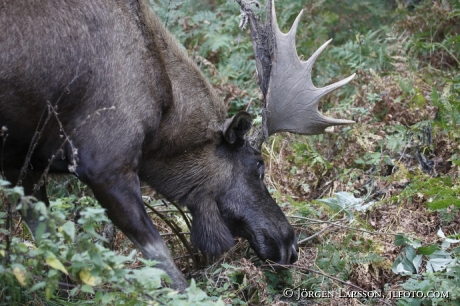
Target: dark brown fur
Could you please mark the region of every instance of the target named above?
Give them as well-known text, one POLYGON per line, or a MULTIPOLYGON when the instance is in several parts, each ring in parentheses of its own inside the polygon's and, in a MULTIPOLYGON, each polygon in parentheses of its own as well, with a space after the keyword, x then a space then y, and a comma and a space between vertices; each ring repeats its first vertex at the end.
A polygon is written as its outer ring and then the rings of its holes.
MULTIPOLYGON (((144 0, 102 0, 96 1, 64 0, 17 0, 0 2, 0 125, 8 128, 3 154, 3 167, 6 178, 13 183, 22 182, 27 192, 47 202, 45 186, 34 192, 33 187, 53 156, 50 172, 73 173, 90 187, 110 218, 136 245, 149 258, 158 260, 171 277, 176 288, 183 290, 187 283, 175 266, 164 243, 145 211, 139 188, 142 179, 166 197, 188 207, 193 214, 192 243, 213 256, 219 256, 233 245, 233 236, 242 236, 248 239, 260 258, 289 263, 295 260, 295 235, 285 216, 270 196, 263 182, 263 160, 257 151, 248 146, 243 136, 250 126, 248 115, 244 113, 226 121, 225 107, 194 63, 193 64, 152 12, 144 0), (36 130, 43 130, 38 140, 32 141, 36 130), (30 161, 26 158, 30 148, 34 144, 30 161), (19 174, 27 160, 24 175, 19 174), (50 112, 51 105, 57 113, 50 112)), ((28 217, 27 221, 32 230, 39 222, 28 217)))

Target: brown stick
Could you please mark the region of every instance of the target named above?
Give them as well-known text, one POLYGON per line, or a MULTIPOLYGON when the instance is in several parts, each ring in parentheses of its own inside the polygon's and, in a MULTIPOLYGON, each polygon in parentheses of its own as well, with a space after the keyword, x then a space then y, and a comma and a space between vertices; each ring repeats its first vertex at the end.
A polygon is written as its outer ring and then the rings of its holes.
MULTIPOLYGON (((191 230, 191 224, 188 217, 183 210, 178 204, 174 202, 170 202, 179 212, 182 216, 189 230, 190 232, 191 230)), ((166 203, 164 202, 166 201, 162 200, 163 203, 166 203)))
POLYGON ((192 247, 186 238, 183 234, 181 234, 182 230, 180 228, 174 221, 170 220, 164 215, 159 211, 157 210, 152 206, 144 202, 144 205, 151 209, 154 213, 158 215, 171 229, 176 235, 190 254, 192 254, 192 256, 191 257, 195 267, 199 267, 199 261, 193 254, 195 254, 192 247))

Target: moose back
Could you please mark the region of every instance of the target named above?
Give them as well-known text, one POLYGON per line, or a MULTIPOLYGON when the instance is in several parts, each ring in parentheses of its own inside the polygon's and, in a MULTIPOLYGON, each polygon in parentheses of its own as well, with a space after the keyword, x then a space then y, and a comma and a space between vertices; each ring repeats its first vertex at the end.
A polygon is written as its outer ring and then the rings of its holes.
MULTIPOLYGON (((219 256, 231 247, 235 236, 247 238, 260 259, 286 264, 296 261, 296 236, 286 217, 271 197, 264 184, 264 163, 258 148, 252 148, 244 137, 251 127, 251 117, 244 111, 226 120, 226 107, 213 91, 206 79, 152 12, 146 0, 102 0, 92 1, 70 0, 17 0, 1 2, 0 8, 0 115, 3 173, 12 184, 24 186, 25 192, 47 203, 44 173, 72 173, 90 187, 110 218, 147 258, 159 261, 161 266, 170 276, 176 289, 184 290, 187 284, 181 272, 176 268, 167 248, 145 210, 140 191, 140 181, 145 181, 168 199, 188 207, 193 217, 191 239, 194 245, 212 256, 219 256)), ((33 233, 39 223, 30 213, 24 218, 33 233)))

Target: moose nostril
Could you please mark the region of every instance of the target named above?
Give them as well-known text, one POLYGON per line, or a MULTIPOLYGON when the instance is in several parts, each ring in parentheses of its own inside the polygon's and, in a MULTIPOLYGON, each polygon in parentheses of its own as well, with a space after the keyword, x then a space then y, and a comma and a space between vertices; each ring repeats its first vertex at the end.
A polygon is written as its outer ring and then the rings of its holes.
POLYGON ((297 251, 296 250, 295 245, 292 245, 291 250, 291 255, 289 260, 290 264, 291 264, 295 263, 298 259, 297 251))

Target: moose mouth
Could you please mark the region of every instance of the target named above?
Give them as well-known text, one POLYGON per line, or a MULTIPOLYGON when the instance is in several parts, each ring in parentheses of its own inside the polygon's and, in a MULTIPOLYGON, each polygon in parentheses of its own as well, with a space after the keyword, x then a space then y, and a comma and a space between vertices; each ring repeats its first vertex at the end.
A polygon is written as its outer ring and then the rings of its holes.
MULTIPOLYGON (((289 239, 283 239, 279 237, 274 237, 268 233, 268 231, 264 230, 264 235, 261 237, 252 237, 248 239, 252 248, 256 253, 259 258, 263 261, 267 261, 281 265, 287 265, 295 263, 298 259, 297 248, 297 239, 296 234, 292 233, 293 238, 289 239), (287 244, 286 241, 291 241, 287 244)), ((281 267, 275 265, 274 268, 279 268, 281 267)))
MULTIPOLYGON (((255 220, 250 223, 244 222, 239 222, 238 227, 233 224, 229 227, 234 237, 241 237, 246 239, 250 243, 251 247, 262 261, 267 261, 281 265, 287 265, 292 264, 298 260, 297 247, 297 237, 292 227, 287 222, 287 226, 285 226, 284 222, 279 222, 277 226, 266 227, 254 226, 255 220), (280 228, 279 224, 283 225, 280 228)), ((280 267, 275 265, 275 269, 280 267)))
POLYGON ((282 265, 285 264, 291 264, 295 263, 298 259, 297 248, 297 238, 296 236, 295 241, 291 246, 291 247, 287 249, 287 251, 286 256, 284 260, 283 259, 279 262, 277 263, 282 265))

